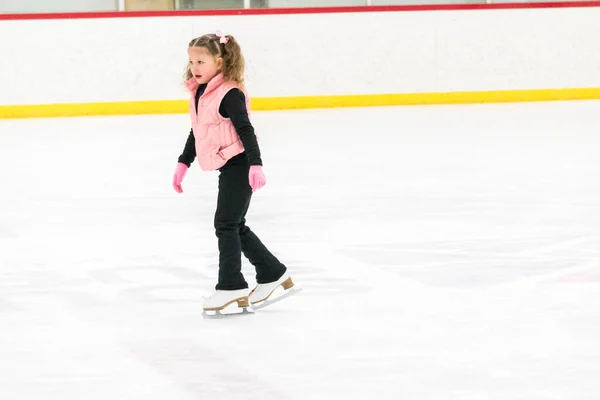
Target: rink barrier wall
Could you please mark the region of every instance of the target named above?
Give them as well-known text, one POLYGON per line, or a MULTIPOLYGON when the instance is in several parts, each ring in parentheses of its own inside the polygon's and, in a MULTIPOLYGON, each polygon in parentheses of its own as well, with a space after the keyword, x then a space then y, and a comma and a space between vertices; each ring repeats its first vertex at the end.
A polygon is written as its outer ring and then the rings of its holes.
MULTIPOLYGON (((600 1, 581 2, 335 7, 283 9, 206 10, 36 14, 0 14, 0 33, 12 34, 8 52, 17 65, 0 68, 0 118, 18 118, 187 113, 188 101, 176 80, 180 65, 181 51, 172 51, 173 43, 179 43, 207 27, 215 25, 226 32, 232 27, 248 46, 251 62, 270 65, 275 59, 260 40, 279 31, 272 40, 275 46, 292 41, 292 48, 304 43, 292 29, 275 30, 287 26, 315 26, 310 31, 300 30, 303 36, 312 34, 308 40, 328 38, 342 44, 340 39, 356 33, 351 24, 360 22, 365 48, 371 48, 382 63, 374 64, 382 78, 360 82, 364 67, 355 67, 343 50, 333 54, 318 47, 306 57, 328 56, 350 63, 346 69, 338 69, 332 76, 326 64, 318 65, 315 72, 301 66, 290 74, 287 69, 293 64, 283 63, 267 70, 257 69, 249 72, 253 111, 317 108, 441 104, 459 104, 600 99, 600 80, 596 71, 600 65, 599 48, 595 39, 600 33, 600 1), (139 39, 155 32, 170 32, 158 37, 154 45, 164 61, 146 75, 133 75, 126 63, 134 61, 132 48, 142 54, 150 48, 136 48, 139 39), (27 46, 38 43, 38 37, 44 37, 48 53, 39 57, 49 61, 49 70, 62 71, 74 65, 78 68, 47 84, 29 78, 36 70, 26 64, 31 54, 27 46), (94 47, 103 46, 105 52, 115 46, 105 69, 86 63, 91 54, 76 37, 83 27, 107 37, 87 37, 94 47), (557 22, 577 21, 563 33, 556 31, 557 22), (106 81, 89 81, 85 77, 90 70, 92 74, 101 74, 106 81), (88 85, 96 96, 73 95, 88 85), (111 59, 124 59, 125 66, 110 63, 111 59), (555 60, 572 64, 571 69, 562 68, 555 60), (136 99, 129 98, 147 87, 151 87, 136 99), (510 31, 498 29, 503 20, 510 31), (404 38, 392 43, 384 38, 404 38), (273 75, 280 78, 276 84, 271 82, 273 75), (297 13, 299 20, 288 19, 297 13), (79 20, 90 21, 82 25, 79 20)), ((307 47, 291 51, 290 58, 297 59, 313 47, 307 47)), ((350 45, 354 48, 362 46, 354 40, 350 45)))

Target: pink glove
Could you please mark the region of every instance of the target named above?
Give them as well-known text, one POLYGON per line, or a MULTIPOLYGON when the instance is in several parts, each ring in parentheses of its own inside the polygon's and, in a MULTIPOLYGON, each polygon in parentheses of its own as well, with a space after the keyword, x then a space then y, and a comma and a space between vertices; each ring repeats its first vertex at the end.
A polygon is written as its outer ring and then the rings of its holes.
POLYGON ((177 166, 176 170, 173 177, 173 187, 177 193, 182 193, 183 191, 181 185, 182 182, 185 176, 188 169, 186 165, 182 163, 178 163, 177 166))
POLYGON ((262 166, 258 165, 251 165, 249 171, 249 183, 251 187, 253 192, 263 187, 266 183, 266 179, 262 169, 262 166))

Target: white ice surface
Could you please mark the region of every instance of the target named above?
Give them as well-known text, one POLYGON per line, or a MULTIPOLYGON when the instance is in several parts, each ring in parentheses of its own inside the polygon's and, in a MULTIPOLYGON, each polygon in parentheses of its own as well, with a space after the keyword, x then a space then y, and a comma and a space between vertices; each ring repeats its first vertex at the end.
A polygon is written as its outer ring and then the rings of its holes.
MULTIPOLYGON (((202 173, 196 164, 185 179, 183 196, 171 190, 171 176, 190 127, 186 115, 0 121, 0 400, 113 400, 266 399, 541 400, 597 400, 600 390, 600 102, 389 108, 255 113, 254 122, 260 137, 268 184, 254 197, 247 223, 289 268, 304 292, 246 318, 211 320, 201 319, 201 300, 216 284, 217 247, 212 225, 216 196, 216 173, 202 173)), ((254 285, 253 268, 244 259, 244 271, 249 284, 254 285)))

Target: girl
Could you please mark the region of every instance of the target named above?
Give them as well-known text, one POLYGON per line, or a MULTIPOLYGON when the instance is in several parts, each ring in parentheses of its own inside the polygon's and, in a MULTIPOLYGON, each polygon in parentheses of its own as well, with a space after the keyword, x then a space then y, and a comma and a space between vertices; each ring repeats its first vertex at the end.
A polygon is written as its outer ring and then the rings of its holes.
POLYGON ((262 170, 262 160, 254 129, 249 120, 249 98, 242 79, 245 63, 239 44, 232 35, 223 35, 218 31, 193 39, 188 46, 189 63, 186 74, 186 86, 191 94, 189 110, 193 126, 178 162, 173 179, 173 186, 176 192, 183 193, 181 184, 188 169, 196 157, 202 170, 206 171, 219 170, 218 199, 214 220, 219 252, 219 272, 215 293, 205 301, 203 307, 205 311, 218 311, 235 302, 243 308, 266 300, 279 285, 288 290, 294 285, 287 269, 263 244, 247 225, 245 220, 252 194, 267 183, 262 170), (256 269, 257 286, 248 294, 248 285, 241 272, 241 256, 242 252, 256 269))

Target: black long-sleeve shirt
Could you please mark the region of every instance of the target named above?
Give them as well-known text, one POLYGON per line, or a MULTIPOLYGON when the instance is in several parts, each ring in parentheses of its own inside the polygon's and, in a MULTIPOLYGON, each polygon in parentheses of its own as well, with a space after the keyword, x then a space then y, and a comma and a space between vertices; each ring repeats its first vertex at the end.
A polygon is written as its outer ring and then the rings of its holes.
MULTIPOLYGON (((249 165, 262 165, 261 155, 254 129, 249 119, 245 102, 245 96, 243 92, 237 89, 231 89, 224 97, 220 105, 219 110, 220 115, 230 119, 245 149, 244 153, 248 160, 249 165)), ((192 129, 188 136, 183 152, 179 157, 178 161, 188 166, 192 164, 196 157, 195 138, 192 129)), ((206 84, 199 86, 196 96, 196 106, 206 87, 206 84)))

